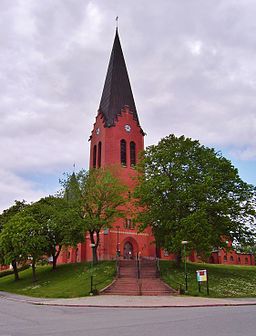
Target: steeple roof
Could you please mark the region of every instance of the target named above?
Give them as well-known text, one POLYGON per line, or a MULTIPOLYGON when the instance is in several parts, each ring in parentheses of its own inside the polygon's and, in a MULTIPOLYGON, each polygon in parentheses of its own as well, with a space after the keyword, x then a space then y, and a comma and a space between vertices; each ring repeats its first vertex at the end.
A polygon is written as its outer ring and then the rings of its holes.
POLYGON ((103 114, 105 126, 108 127, 114 126, 118 115, 120 115, 122 108, 126 105, 128 105, 133 115, 133 118, 139 123, 137 112, 133 96, 128 74, 123 53, 122 50, 118 33, 118 31, 116 28, 116 33, 112 50, 109 63, 106 77, 102 95, 99 108, 99 112, 103 114))

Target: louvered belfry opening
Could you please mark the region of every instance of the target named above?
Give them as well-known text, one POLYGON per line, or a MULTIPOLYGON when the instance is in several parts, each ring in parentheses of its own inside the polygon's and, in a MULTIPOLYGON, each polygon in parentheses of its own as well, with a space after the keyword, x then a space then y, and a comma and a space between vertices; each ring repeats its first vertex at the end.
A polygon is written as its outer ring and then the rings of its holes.
POLYGON ((98 168, 102 167, 101 166, 101 158, 102 148, 102 144, 103 143, 99 142, 98 147, 98 168))
POLYGON ((136 146, 135 142, 131 141, 130 144, 130 164, 131 166, 135 166, 136 164, 136 146))
POLYGON ((122 166, 126 166, 127 164, 127 159, 126 142, 123 138, 120 142, 120 154, 121 164, 122 166))
POLYGON ((94 145, 93 150, 93 168, 96 168, 96 161, 97 149, 96 145, 94 145))

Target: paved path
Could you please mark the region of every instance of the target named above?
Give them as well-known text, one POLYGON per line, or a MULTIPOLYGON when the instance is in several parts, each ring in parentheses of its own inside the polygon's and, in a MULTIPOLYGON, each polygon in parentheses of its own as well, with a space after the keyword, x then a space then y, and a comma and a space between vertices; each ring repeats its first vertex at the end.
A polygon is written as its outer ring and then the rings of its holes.
POLYGON ((51 299, 35 298, 2 292, 0 292, 0 299, 5 300, 19 301, 36 305, 61 306, 74 307, 109 307, 116 308, 120 307, 127 308, 131 308, 174 307, 198 307, 231 306, 243 306, 256 305, 256 298, 230 299, 224 299, 204 298, 185 296, 117 296, 119 295, 98 296, 68 299, 51 299))

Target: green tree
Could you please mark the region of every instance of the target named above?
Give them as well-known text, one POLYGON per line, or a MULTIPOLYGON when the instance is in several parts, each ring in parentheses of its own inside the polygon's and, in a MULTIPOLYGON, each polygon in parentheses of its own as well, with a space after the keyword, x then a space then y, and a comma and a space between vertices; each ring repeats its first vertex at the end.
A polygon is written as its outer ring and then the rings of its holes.
POLYGON ((23 210, 28 204, 27 204, 25 200, 21 201, 19 201, 15 200, 14 204, 9 208, 3 211, 1 215, 0 213, 0 233, 2 229, 4 224, 16 214, 23 210))
POLYGON ((84 240, 84 223, 78 213, 76 208, 72 207, 68 201, 64 198, 50 196, 41 199, 37 202, 33 204, 27 209, 29 214, 39 223, 43 230, 43 234, 47 241, 44 251, 45 254, 52 256, 53 260, 53 270, 55 270, 57 265, 57 260, 64 246, 75 246, 84 240))
POLYGON ((178 263, 180 262, 181 252, 181 240, 189 241, 188 247, 202 255, 209 253, 213 247, 220 247, 225 245, 225 237, 238 241, 245 241, 253 235, 253 223, 255 216, 255 187, 242 181, 232 163, 215 150, 203 146, 199 143, 183 136, 177 137, 171 135, 159 141, 158 145, 148 147, 144 153, 138 169, 139 184, 135 192, 139 205, 145 210, 140 212, 138 219, 142 224, 142 230, 147 224, 151 226, 156 239, 157 246, 164 248, 171 252, 176 253, 178 263))
POLYGON ((85 231, 88 231, 92 248, 93 258, 94 263, 98 262, 97 250, 100 242, 100 230, 111 227, 116 218, 123 216, 124 211, 122 206, 125 204, 126 200, 125 195, 128 188, 120 182, 115 171, 114 170, 100 168, 98 169, 93 169, 87 172, 83 170, 76 174, 76 183, 74 179, 74 174, 62 181, 64 194, 68 194, 67 190, 69 190, 69 194, 68 200, 72 202, 72 206, 77 210, 83 220, 85 231), (73 194, 70 194, 71 189, 73 194))
MULTIPOLYGON (((1 233, 3 229, 5 224, 13 217, 18 213, 22 211, 27 205, 28 204, 24 201, 26 200, 20 201, 16 200, 14 204, 9 208, 3 211, 3 212, 0 216, 0 263, 11 263, 14 271, 15 280, 19 280, 18 269, 17 264, 17 260, 16 258, 12 259, 8 258, 5 257, 5 252, 6 248, 11 251, 12 249, 11 241, 9 241, 6 237, 6 240, 1 239, 1 233), (7 248, 7 247, 9 243, 9 248, 7 248), (4 248, 5 245, 5 250, 4 248)), ((18 255, 18 260, 20 259, 18 255)))
MULTIPOLYGON (((14 260, 17 261, 25 261, 29 258, 31 259, 33 279, 33 281, 36 281, 36 276, 35 269, 36 263, 43 253, 47 243, 46 238, 43 234, 42 228, 36 220, 25 212, 23 211, 11 217, 9 221, 4 224, 0 239, 3 247, 5 259, 9 262, 14 260)), ((15 273, 15 280, 18 280, 19 278, 16 273, 17 270, 14 269, 15 273)))

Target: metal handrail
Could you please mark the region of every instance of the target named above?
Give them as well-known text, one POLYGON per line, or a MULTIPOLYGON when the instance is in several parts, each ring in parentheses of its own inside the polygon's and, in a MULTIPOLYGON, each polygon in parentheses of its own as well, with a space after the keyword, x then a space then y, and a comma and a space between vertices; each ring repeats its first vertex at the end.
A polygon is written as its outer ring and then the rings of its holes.
POLYGON ((117 257, 116 260, 116 276, 119 277, 120 277, 120 264, 119 257, 117 257))
POLYGON ((159 277, 160 277, 160 265, 159 258, 156 258, 156 276, 159 277))
POLYGON ((140 279, 141 275, 141 266, 140 259, 137 255, 136 265, 137 263, 137 278, 140 279))

